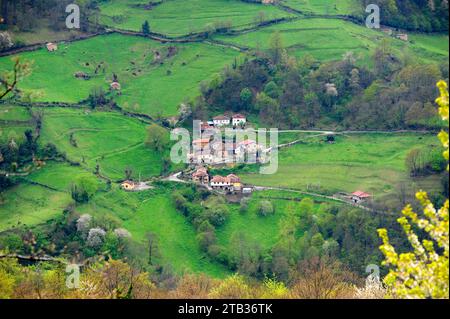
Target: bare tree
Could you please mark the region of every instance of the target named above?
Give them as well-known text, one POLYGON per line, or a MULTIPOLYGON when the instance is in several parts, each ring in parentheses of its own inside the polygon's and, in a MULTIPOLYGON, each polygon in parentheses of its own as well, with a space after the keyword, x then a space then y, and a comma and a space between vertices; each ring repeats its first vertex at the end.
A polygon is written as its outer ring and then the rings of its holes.
POLYGON ((339 262, 326 258, 315 257, 303 262, 299 265, 300 271, 300 275, 293 286, 292 291, 294 298, 305 299, 337 299, 352 298, 354 291, 352 283, 356 281, 356 277, 351 273, 343 268, 339 262))
POLYGON ((5 72, 2 74, 0 74, 0 86, 2 87, 0 90, 0 100, 13 91, 17 86, 19 81, 31 73, 31 62, 21 62, 19 57, 13 58, 14 66, 12 71, 5 72))

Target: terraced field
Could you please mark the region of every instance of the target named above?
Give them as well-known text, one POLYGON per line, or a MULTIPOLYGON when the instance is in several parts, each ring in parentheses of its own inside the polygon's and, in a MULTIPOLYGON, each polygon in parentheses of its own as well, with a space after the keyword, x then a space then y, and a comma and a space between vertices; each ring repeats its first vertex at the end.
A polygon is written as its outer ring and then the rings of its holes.
POLYGON ((191 33, 207 31, 221 24, 228 24, 234 29, 239 29, 257 24, 261 16, 267 21, 292 15, 272 6, 245 3, 241 1, 233 0, 192 0, 188 1, 180 0, 173 0, 165 1, 161 4, 155 6, 151 9, 144 9, 140 6, 146 5, 149 1, 137 0, 118 0, 116 1, 104 2, 100 4, 101 12, 101 23, 118 28, 136 31, 140 31, 145 20, 149 21, 151 31, 165 34, 171 36, 179 36, 191 33))
POLYGON ((234 35, 216 35, 214 39, 227 43, 266 51, 270 46, 270 39, 277 31, 280 35, 283 43, 289 53, 298 57, 308 54, 321 61, 334 60, 340 59, 344 53, 351 51, 360 59, 361 63, 369 63, 368 58, 383 39, 388 39, 398 54, 410 53, 411 55, 429 62, 448 58, 448 36, 442 35, 429 35, 425 36, 418 34, 412 35, 412 43, 407 43, 387 36, 381 32, 369 29, 344 20, 323 18, 308 18, 304 17, 294 21, 281 23, 250 32, 234 35))
POLYGON ((117 113, 99 112, 91 112, 85 109, 76 110, 56 108, 45 109, 40 142, 44 144, 50 142, 56 145, 59 150, 66 153, 70 160, 80 162, 93 171, 96 165, 100 165, 100 173, 116 180, 125 178, 124 172, 127 167, 133 169, 133 178, 146 178, 160 174, 161 168, 161 154, 157 154, 144 145, 146 137, 146 125, 137 120, 124 117, 117 113))
MULTIPOLYGON (((240 54, 234 50, 197 43, 193 43, 186 45, 165 45, 155 41, 137 37, 111 34, 69 44, 60 44, 60 50, 51 53, 44 49, 20 55, 22 58, 34 61, 33 74, 21 83, 21 89, 32 90, 39 95, 34 101, 77 103, 86 99, 93 88, 102 88, 107 92, 112 81, 113 74, 117 74, 122 90, 122 94, 113 97, 124 109, 153 116, 161 115, 166 116, 176 115, 180 103, 198 94, 200 82, 209 78, 221 71, 224 66, 231 63, 240 54), (78 79, 73 75, 77 72, 83 72, 90 76, 89 80, 78 79), (175 47, 176 52, 171 57, 167 58, 169 46, 175 47), (164 57, 156 62, 154 57, 157 51, 164 57)), ((0 58, 0 69, 8 69, 12 63, 9 57, 0 58)))

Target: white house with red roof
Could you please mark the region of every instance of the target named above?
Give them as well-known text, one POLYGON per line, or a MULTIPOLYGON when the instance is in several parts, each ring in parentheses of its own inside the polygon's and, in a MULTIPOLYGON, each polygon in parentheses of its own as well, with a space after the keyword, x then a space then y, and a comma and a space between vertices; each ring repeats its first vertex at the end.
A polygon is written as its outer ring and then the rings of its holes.
POLYGON ((362 191, 354 191, 351 196, 351 200, 355 203, 359 203, 363 202, 371 197, 371 195, 362 191))
POLYGON ((225 126, 230 125, 230 116, 220 115, 213 118, 213 122, 214 126, 225 126))

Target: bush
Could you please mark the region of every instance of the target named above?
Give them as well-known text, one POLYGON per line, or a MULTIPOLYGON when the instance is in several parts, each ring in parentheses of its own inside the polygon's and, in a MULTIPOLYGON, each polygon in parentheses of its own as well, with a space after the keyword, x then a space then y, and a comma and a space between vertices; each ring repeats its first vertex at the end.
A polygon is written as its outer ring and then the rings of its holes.
POLYGON ((226 221, 228 217, 229 213, 228 209, 225 205, 221 205, 207 211, 206 216, 208 220, 213 226, 218 227, 222 226, 226 221))
POLYGON ((240 204, 240 212, 242 213, 246 213, 248 210, 250 199, 246 197, 245 197, 241 199, 240 204))
POLYGON ((88 202, 91 197, 95 194, 98 189, 97 181, 92 178, 85 177, 81 177, 76 180, 71 186, 71 195, 74 200, 79 203, 83 203, 88 202))
POLYGON ((264 200, 259 203, 258 211, 258 215, 263 217, 274 214, 274 208, 271 202, 266 200, 264 200))

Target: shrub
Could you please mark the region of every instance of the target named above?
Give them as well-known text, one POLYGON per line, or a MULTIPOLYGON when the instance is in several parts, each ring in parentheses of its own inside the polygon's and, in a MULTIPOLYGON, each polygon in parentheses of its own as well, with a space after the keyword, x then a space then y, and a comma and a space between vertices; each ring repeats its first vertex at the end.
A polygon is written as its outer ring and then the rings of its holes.
POLYGON ((271 202, 266 200, 262 200, 259 204, 258 211, 258 215, 263 217, 274 214, 274 208, 271 202))

